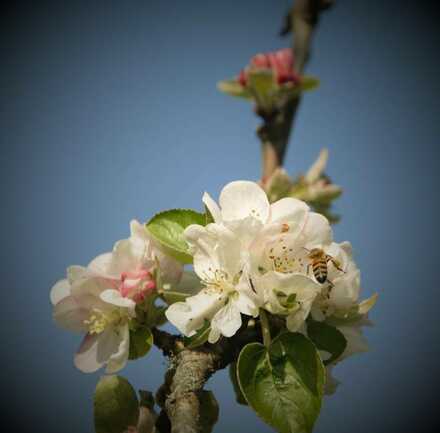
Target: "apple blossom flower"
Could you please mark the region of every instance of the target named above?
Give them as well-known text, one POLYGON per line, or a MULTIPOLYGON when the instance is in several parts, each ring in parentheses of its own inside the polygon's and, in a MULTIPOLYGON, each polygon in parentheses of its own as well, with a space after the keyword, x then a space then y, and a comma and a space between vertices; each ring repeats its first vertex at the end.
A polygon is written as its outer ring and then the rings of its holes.
POLYGON ((209 319, 211 326, 208 342, 215 343, 221 335, 228 337, 233 336, 242 324, 241 313, 256 317, 258 313, 258 300, 250 285, 246 271, 246 264, 243 259, 240 241, 230 229, 217 224, 210 224, 205 227, 194 225, 189 226, 185 231, 185 237, 194 255, 194 269, 204 286, 198 294, 189 297, 183 302, 174 303, 166 310, 166 318, 186 336, 193 336, 205 323, 209 319))
POLYGON ((112 373, 122 369, 128 359, 129 349, 129 323, 135 316, 135 307, 156 290, 156 274, 160 271, 162 281, 175 282, 180 278, 182 267, 178 262, 162 253, 150 238, 144 226, 136 221, 131 221, 131 237, 116 243, 112 252, 103 254, 91 261, 87 267, 73 266, 67 269, 67 278, 56 282, 51 291, 51 300, 54 307, 54 319, 64 329, 86 334, 82 343, 74 359, 75 365, 84 372, 93 372, 105 365, 107 373, 112 373))
POLYGON ((296 84, 300 81, 300 77, 296 73, 294 69, 294 59, 292 49, 286 48, 277 51, 263 54, 261 53, 256 55, 252 58, 248 67, 241 71, 238 77, 238 81, 242 86, 246 86, 248 81, 249 70, 254 69, 266 69, 273 72, 275 79, 278 84, 291 83, 296 84))
POLYGON ((105 281, 96 277, 95 272, 90 268, 72 267, 67 270, 68 278, 56 283, 51 292, 51 297, 54 307, 54 319, 58 325, 70 331, 86 334, 74 358, 75 366, 84 372, 93 372, 105 365, 107 373, 113 373, 121 369, 127 361, 129 352, 129 320, 135 316, 135 301, 124 297, 117 291, 109 288, 105 281))
POLYGON ((262 239, 254 243, 252 258, 254 266, 258 266, 258 274, 254 273, 255 287, 263 292, 264 308, 273 313, 281 314, 286 316, 286 326, 291 332, 299 331, 310 312, 316 297, 321 295, 322 286, 314 277, 313 273, 308 271, 310 263, 306 253, 314 248, 322 248, 331 244, 332 236, 331 228, 326 218, 319 214, 308 211, 302 228, 299 233, 291 233, 283 231, 276 233, 268 239, 262 239))
POLYGON ((336 243, 332 242, 330 246, 323 248, 325 253, 337 260, 341 270, 338 270, 330 261, 328 264, 328 270, 327 281, 322 285, 322 289, 320 295, 316 297, 311 313, 314 319, 321 321, 329 317, 343 318, 351 318, 355 315, 364 315, 371 309, 375 302, 377 295, 373 295, 370 299, 359 303, 359 298, 361 290, 360 279, 360 272, 352 256, 352 248, 349 242, 336 243))
POLYGON ((314 298, 318 294, 319 286, 289 255, 301 253, 304 246, 312 247, 330 241, 331 229, 324 217, 310 212, 305 203, 293 198, 285 198, 271 205, 264 191, 255 182, 235 181, 225 186, 220 195, 218 204, 205 192, 203 201, 210 212, 214 222, 205 227, 193 225, 186 228, 185 235, 194 256, 194 269, 206 287, 200 293, 168 308, 166 316, 184 335, 190 336, 203 326, 206 320, 211 321, 210 342, 216 341, 220 335, 231 337, 241 326, 241 313, 257 317, 260 306, 273 313, 287 315, 290 330, 296 330, 307 317, 314 298), (288 240, 290 248, 285 245, 288 240))

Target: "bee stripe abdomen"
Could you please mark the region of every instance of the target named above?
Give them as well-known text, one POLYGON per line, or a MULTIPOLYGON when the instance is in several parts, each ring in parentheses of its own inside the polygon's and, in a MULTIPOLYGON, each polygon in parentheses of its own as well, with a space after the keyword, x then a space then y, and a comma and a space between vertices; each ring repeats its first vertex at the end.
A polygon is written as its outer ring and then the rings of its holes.
POLYGON ((317 281, 322 284, 326 281, 327 277, 327 264, 324 262, 318 262, 313 264, 313 272, 317 281))

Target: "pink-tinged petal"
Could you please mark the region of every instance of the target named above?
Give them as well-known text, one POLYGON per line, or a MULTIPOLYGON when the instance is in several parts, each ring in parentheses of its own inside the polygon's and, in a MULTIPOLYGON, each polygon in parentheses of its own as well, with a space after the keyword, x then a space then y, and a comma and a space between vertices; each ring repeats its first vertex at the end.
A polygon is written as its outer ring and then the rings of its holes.
POLYGON ((245 70, 241 70, 238 77, 237 76, 237 80, 244 88, 247 84, 248 78, 248 75, 246 71, 245 70))
POLYGON ((111 289, 110 289, 103 291, 100 295, 101 300, 108 303, 119 307, 128 308, 135 308, 135 304, 136 305, 134 301, 128 298, 122 296, 122 295, 119 291, 111 289))
POLYGON ((98 361, 98 348, 99 334, 87 334, 84 338, 77 352, 74 357, 74 363, 77 368, 83 372, 88 373, 92 373, 96 371, 104 365, 104 361, 98 361))
POLYGON ((111 374, 115 373, 120 370, 126 365, 129 355, 129 341, 130 343, 129 334, 129 329, 128 325, 124 325, 117 329, 117 335, 119 339, 119 342, 117 346, 117 350, 110 356, 106 369, 106 373, 111 374))
POLYGON ((89 271, 96 276, 107 278, 118 278, 118 273, 114 272, 112 268, 112 253, 108 252, 110 253, 105 253, 98 256, 89 263, 88 268, 89 271))
POLYGON ((86 268, 82 266, 72 265, 74 266, 69 266, 67 269, 67 278, 70 284, 72 284, 81 279, 88 277, 89 274, 87 268, 86 268))
POLYGON ((270 68, 270 62, 268 56, 265 54, 260 53, 256 55, 251 59, 251 65, 256 67, 259 68, 270 68))
POLYGON ((62 279, 55 283, 55 284, 52 288, 50 294, 50 298, 52 305, 56 305, 59 302, 65 298, 70 295, 70 285, 68 280, 66 279, 62 279))
POLYGON ((72 332, 81 333, 88 331, 84 321, 89 318, 89 310, 81 307, 73 296, 67 296, 57 303, 54 307, 53 316, 56 323, 61 327, 72 332))

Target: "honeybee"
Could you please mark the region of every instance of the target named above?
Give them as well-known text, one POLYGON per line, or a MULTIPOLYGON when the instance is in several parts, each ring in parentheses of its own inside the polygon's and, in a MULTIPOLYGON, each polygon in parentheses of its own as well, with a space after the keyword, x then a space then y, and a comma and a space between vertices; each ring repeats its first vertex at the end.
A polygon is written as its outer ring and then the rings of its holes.
POLYGON ((321 284, 325 283, 326 281, 331 285, 333 284, 327 279, 328 273, 328 262, 331 262, 336 269, 341 272, 345 273, 345 271, 341 268, 341 264, 338 260, 327 254, 322 249, 318 248, 314 248, 311 250, 306 250, 308 253, 308 258, 312 261, 307 266, 307 275, 309 272, 311 266, 313 274, 318 282, 321 284))

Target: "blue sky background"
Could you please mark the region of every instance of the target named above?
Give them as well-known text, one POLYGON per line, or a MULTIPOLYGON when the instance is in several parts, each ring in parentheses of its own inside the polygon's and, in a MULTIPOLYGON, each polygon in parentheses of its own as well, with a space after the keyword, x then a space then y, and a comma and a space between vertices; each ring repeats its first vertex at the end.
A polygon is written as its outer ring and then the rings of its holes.
MULTIPOLYGON (((6 14, 2 34, 0 190, 2 195, 2 307, 1 321, 2 355, 1 384, 8 403, 3 405, 4 419, 13 421, 18 430, 73 433, 92 432, 92 392, 101 373, 86 376, 73 367, 72 356, 80 339, 54 327, 48 295, 50 288, 70 264, 84 264, 128 234, 129 219, 146 220, 157 211, 177 207, 201 208, 201 196, 205 190, 216 196, 225 183, 239 179, 258 179, 260 172, 259 144, 254 132, 259 122, 247 104, 218 93, 215 83, 236 74, 253 54, 286 46, 290 41, 276 36, 289 1, 268 0, 205 2, 195 1, 59 2, 18 3, 6 14)), ((434 10, 430 2, 341 1, 322 17, 307 72, 321 78, 321 89, 304 97, 284 166, 291 174, 306 170, 323 146, 330 148, 329 174, 345 191, 335 208, 344 218, 335 228, 336 240, 351 240, 361 270, 365 297, 379 290, 379 301, 371 316, 376 326, 366 331, 372 350, 339 365, 334 374, 343 382, 334 397, 326 399, 315 432, 324 433, 395 431, 433 417, 437 359, 440 352, 437 319, 439 288, 437 270, 440 257, 438 250, 439 123, 438 116, 439 81, 438 40, 434 10)), ((207 388, 214 390, 221 407, 216 432, 271 432, 248 408, 236 405, 226 371, 212 377, 207 388)), ((149 359, 129 364, 122 373, 138 388, 157 390, 167 364, 155 349, 149 359)))

